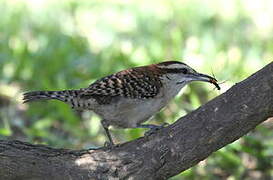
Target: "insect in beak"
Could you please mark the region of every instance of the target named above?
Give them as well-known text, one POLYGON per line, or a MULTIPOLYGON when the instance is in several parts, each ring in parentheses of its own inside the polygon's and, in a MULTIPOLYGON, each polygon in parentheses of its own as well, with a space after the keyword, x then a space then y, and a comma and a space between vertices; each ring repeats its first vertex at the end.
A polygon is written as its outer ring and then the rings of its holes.
POLYGON ((213 84, 214 84, 218 91, 219 90, 221 89, 218 83, 217 84, 217 80, 213 78, 212 80, 211 78, 209 82, 213 84))

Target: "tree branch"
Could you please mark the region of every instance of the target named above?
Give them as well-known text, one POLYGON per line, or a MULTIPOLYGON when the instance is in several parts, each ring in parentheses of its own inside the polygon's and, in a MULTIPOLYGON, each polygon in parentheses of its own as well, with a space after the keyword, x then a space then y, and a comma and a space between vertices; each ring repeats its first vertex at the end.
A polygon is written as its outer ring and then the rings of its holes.
POLYGON ((122 144, 118 147, 111 150, 102 149, 89 151, 77 151, 61 149, 55 149, 40 145, 33 145, 17 141, 0 141, 0 177, 4 179, 52 179, 50 180, 85 179, 166 179, 179 173, 193 166, 202 160, 208 157, 211 153, 236 140, 244 135, 273 114, 273 62, 245 80, 235 85, 226 92, 167 127, 148 137, 142 137, 136 140, 122 144))

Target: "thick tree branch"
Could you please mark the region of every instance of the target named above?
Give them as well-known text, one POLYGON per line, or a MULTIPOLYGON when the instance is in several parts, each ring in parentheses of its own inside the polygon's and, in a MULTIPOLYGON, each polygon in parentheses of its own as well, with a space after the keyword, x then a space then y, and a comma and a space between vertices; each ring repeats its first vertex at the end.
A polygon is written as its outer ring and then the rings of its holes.
POLYGON ((44 146, 27 144, 17 141, 0 141, 0 177, 3 179, 52 179, 50 180, 85 179, 166 179, 179 173, 184 170, 188 169, 207 157, 213 152, 241 137, 254 128, 269 117, 273 116, 273 62, 245 80, 235 85, 226 92, 186 116, 181 118, 173 124, 148 137, 143 137, 138 139, 121 145, 111 150, 100 149, 87 152, 59 149, 55 149, 44 146))

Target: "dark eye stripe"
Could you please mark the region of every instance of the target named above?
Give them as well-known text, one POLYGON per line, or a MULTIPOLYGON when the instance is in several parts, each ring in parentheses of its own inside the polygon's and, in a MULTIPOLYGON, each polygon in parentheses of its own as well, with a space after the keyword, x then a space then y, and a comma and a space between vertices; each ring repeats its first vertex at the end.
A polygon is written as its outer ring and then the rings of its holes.
POLYGON ((184 68, 182 68, 181 71, 183 74, 187 74, 188 73, 188 69, 184 68))

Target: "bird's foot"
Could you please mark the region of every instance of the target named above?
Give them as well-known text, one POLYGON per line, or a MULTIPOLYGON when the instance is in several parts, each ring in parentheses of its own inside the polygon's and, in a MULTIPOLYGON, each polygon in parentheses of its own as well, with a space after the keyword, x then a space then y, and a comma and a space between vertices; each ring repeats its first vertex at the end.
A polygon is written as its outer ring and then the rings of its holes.
POLYGON ((168 123, 164 123, 161 125, 156 126, 158 125, 153 126, 155 127, 150 128, 150 130, 146 131, 144 134, 144 136, 149 136, 153 134, 157 131, 169 125, 168 123))
POLYGON ((113 149, 115 146, 115 144, 108 141, 105 142, 103 147, 107 149, 113 149))
POLYGON ((155 133, 157 131, 169 125, 168 123, 163 123, 162 125, 158 125, 148 124, 139 125, 138 128, 147 128, 151 129, 147 131, 144 133, 144 136, 148 136, 155 133))

